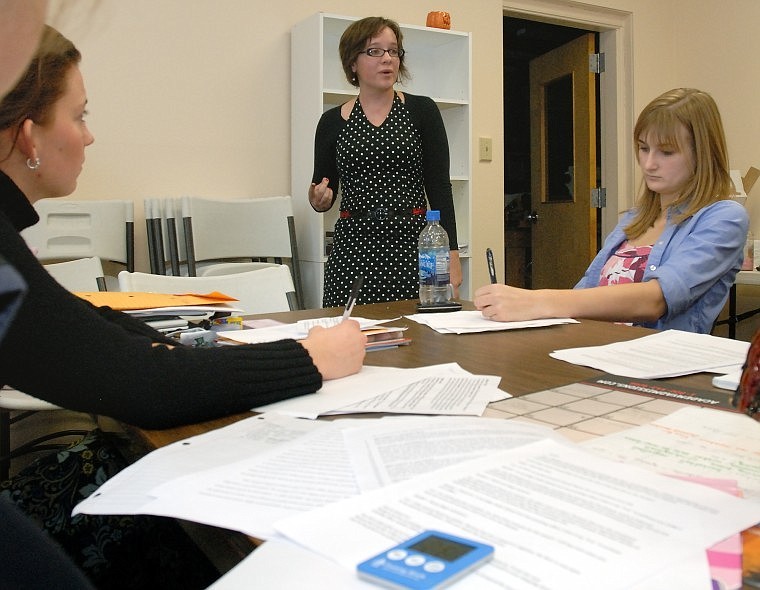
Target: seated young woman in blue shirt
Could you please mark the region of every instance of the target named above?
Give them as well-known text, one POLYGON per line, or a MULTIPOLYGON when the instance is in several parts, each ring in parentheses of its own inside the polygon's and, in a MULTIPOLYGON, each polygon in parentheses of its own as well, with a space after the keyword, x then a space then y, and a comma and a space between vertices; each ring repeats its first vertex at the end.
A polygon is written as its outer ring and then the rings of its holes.
POLYGON ((699 333, 709 333, 728 296, 728 292, 741 265, 748 228, 748 217, 744 207, 731 199, 734 189, 730 176, 725 136, 719 112, 712 96, 699 90, 680 88, 666 92, 647 105, 638 118, 634 131, 634 140, 643 177, 642 191, 636 206, 624 214, 581 279, 573 289, 526 290, 502 285, 488 285, 475 291, 474 303, 485 317, 498 321, 514 321, 539 318, 570 317, 622 322, 659 329, 676 329, 699 333))

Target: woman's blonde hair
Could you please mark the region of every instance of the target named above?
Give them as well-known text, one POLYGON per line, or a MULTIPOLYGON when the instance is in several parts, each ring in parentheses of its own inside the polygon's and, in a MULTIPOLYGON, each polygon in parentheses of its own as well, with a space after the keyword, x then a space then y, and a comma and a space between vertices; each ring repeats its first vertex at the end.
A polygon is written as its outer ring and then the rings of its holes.
MULTIPOLYGON (((693 174, 671 206, 680 209, 674 222, 679 223, 711 203, 729 198, 736 192, 730 177, 728 156, 724 131, 720 115, 714 99, 706 92, 689 88, 677 88, 664 93, 649 103, 640 114, 634 128, 633 141, 638 154, 638 141, 650 135, 656 144, 678 152, 691 152, 693 164, 693 174)), ((647 187, 644 180, 637 204, 638 213, 624 231, 630 239, 641 235, 654 224, 661 211, 660 195, 647 187)))

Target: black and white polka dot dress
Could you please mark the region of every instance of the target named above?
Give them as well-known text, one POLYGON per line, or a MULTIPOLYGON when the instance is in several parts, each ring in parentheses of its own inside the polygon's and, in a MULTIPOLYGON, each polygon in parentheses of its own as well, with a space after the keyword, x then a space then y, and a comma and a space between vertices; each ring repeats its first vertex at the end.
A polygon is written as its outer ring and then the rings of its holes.
POLYGON ((419 285, 417 251, 418 237, 426 222, 424 213, 412 214, 413 210, 423 210, 426 206, 422 167, 422 141, 406 107, 396 94, 390 113, 382 124, 376 127, 366 118, 358 98, 344 127, 337 138, 337 163, 342 185, 340 207, 342 214, 336 223, 333 248, 326 263, 323 306, 330 307, 345 305, 354 277, 360 274, 365 278, 357 303, 364 304, 417 298, 419 285), (375 218, 366 218, 373 211, 375 218))

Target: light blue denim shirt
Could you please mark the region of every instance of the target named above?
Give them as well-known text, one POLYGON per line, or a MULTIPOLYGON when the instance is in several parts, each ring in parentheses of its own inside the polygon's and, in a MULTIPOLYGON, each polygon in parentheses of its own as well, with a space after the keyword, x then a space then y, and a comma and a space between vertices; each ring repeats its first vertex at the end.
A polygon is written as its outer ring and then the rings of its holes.
MULTIPOLYGON (((671 222, 674 212, 669 210, 666 228, 653 246, 642 281, 658 279, 667 305, 667 312, 654 322, 645 322, 637 325, 659 329, 675 329, 699 333, 709 333, 715 320, 725 304, 729 290, 742 263, 749 221, 745 208, 733 200, 722 200, 703 208, 691 217, 676 225, 671 222)), ((635 215, 635 210, 625 213, 616 227, 607 237, 601 249, 575 288, 598 287, 603 266, 625 239, 624 229, 635 215)))

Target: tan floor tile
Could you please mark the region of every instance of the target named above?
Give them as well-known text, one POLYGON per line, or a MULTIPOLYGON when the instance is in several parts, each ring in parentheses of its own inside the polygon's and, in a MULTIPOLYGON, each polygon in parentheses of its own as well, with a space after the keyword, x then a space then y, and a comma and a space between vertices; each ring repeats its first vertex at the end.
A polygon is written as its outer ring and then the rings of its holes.
POLYGON ((512 413, 503 411, 490 406, 485 409, 482 415, 482 417, 494 418, 509 419, 513 418, 518 415, 512 413))
POLYGON ((552 390, 545 390, 524 395, 519 398, 521 399, 543 404, 549 406, 557 406, 577 400, 579 396, 570 395, 552 390))
POLYGON ((601 436, 611 434, 631 428, 630 424, 619 422, 605 418, 596 417, 573 425, 573 429, 601 436))
POLYGON ((662 417, 662 414, 646 411, 637 406, 635 407, 624 408, 618 411, 610 413, 607 417, 611 419, 629 424, 635 426, 647 424, 662 417))
POLYGON ((603 387, 580 383, 573 383, 564 386, 552 388, 552 391, 560 392, 579 397, 594 397, 604 393, 612 391, 612 390, 603 387))
POLYGON ((530 414, 529 417, 560 427, 575 423, 592 417, 592 415, 569 411, 558 407, 554 407, 530 414))
POLYGON ((667 415, 687 406, 687 404, 668 400, 658 399, 650 399, 639 406, 642 410, 653 412, 664 415, 667 415))
POLYGON ((583 442, 587 440, 599 438, 599 436, 594 434, 577 430, 571 426, 566 428, 560 428, 555 431, 559 433, 564 436, 571 441, 577 443, 583 442))
POLYGON ((642 395, 621 391, 613 391, 611 392, 602 394, 597 399, 603 402, 616 404, 622 406, 632 406, 644 403, 653 398, 642 395))
POLYGON ((488 407, 494 409, 519 415, 531 413, 549 407, 549 404, 540 404, 527 400, 522 397, 509 399, 491 403, 488 407))
POLYGON ((602 402, 595 399, 583 399, 563 405, 563 409, 574 411, 595 416, 601 416, 620 409, 621 406, 602 402))

